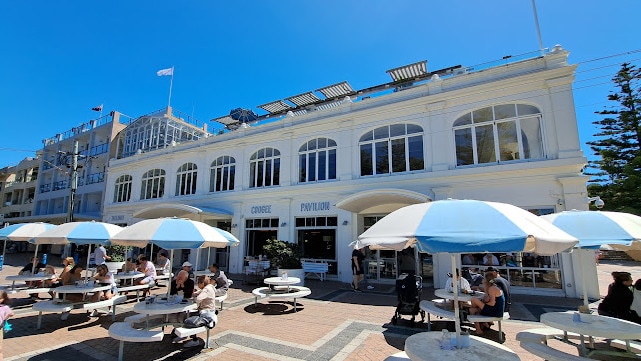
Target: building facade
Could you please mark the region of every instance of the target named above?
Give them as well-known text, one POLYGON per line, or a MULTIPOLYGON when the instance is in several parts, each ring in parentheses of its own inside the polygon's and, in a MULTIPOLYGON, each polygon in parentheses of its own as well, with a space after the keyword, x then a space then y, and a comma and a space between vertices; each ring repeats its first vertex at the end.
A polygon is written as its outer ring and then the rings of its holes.
MULTIPOLYGON (((228 230, 241 239, 241 245, 227 250, 212 250, 208 256, 199 255, 199 270, 212 258, 231 273, 242 273, 247 258, 259 256, 266 239, 280 239, 300 244, 306 257, 328 261, 331 278, 351 282, 351 241, 386 214, 406 205, 448 198, 489 200, 510 203, 540 214, 570 209, 586 209, 586 178, 581 172, 587 161, 580 148, 572 90, 575 66, 567 64, 568 52, 557 46, 548 53, 481 67, 453 67, 429 73, 425 62, 390 70, 391 83, 355 91, 345 82, 259 106, 270 114, 246 119, 223 117, 216 119, 233 131, 218 131, 146 152, 132 149, 109 162, 103 221, 129 225, 143 218, 166 216, 190 217, 228 230)), ((506 273, 518 291, 575 296, 579 294, 573 265, 575 254, 561 254, 549 257, 518 253, 515 268, 506 273)), ((418 264, 426 281, 442 287, 449 267, 449 257, 390 251, 368 251, 368 278, 392 284, 400 272, 418 264)), ((195 255, 187 253, 182 256, 195 262, 195 255)), ((506 255, 496 255, 505 264, 506 255)))
POLYGON ((2 202, 0 205, 0 221, 3 223, 17 223, 24 222, 30 219, 34 208, 33 204, 36 192, 39 170, 41 165, 40 152, 35 158, 27 157, 18 164, 14 166, 9 166, 0 170, 0 195, 2 202))

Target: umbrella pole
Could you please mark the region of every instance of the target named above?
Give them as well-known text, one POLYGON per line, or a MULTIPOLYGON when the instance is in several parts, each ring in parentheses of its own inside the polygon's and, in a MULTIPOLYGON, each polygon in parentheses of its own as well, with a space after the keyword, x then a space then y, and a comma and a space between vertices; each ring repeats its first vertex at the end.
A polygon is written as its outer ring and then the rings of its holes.
POLYGON ((196 251, 196 260, 194 268, 194 271, 197 272, 198 270, 199 256, 200 252, 200 248, 197 248, 196 251))
POLYGON ((459 313, 458 288, 459 283, 456 276, 457 265, 456 264, 456 254, 451 254, 452 281, 454 296, 455 325, 456 341, 456 347, 460 349, 461 342, 460 337, 461 339, 461 327, 459 313))
POLYGON ((211 248, 207 248, 207 264, 206 268, 209 269, 210 264, 211 266, 210 260, 211 252, 211 248))
MULTIPOLYGON (((580 254, 579 259, 579 264, 581 273, 582 283, 583 293, 584 305, 587 311, 589 312, 589 304, 587 288, 587 279, 584 268, 583 256, 584 255, 580 254)), ((579 250, 583 250, 580 247, 579 250)))
MULTIPOLYGON (((88 244, 87 262, 87 267, 85 270, 86 278, 85 276, 87 282, 88 281, 89 275, 89 267, 91 251, 91 244, 88 244)), ((94 262, 97 262, 97 260, 94 260, 94 262)))
POLYGON ((2 255, 2 259, 4 263, 5 258, 5 254, 7 242, 6 238, 4 241, 4 245, 2 255))
POLYGON ((32 264, 32 274, 35 274, 36 262, 38 251, 39 244, 37 244, 35 245, 35 249, 34 258, 32 264))
MULTIPOLYGON (((171 270, 173 270, 173 265, 174 251, 175 250, 171 249, 170 254, 170 273, 171 275, 171 270)), ((171 289, 171 279, 169 279, 167 286, 167 294, 166 296, 168 300, 170 295, 171 289)))

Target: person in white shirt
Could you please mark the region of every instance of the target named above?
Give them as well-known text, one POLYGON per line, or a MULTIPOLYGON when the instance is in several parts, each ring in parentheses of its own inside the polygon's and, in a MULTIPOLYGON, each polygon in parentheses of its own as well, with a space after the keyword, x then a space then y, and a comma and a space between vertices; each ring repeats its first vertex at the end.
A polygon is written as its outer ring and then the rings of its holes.
MULTIPOLYGON (((144 273, 144 278, 140 278, 135 281, 135 284, 138 285, 151 284, 156 278, 156 270, 152 262, 149 262, 146 255, 140 255, 138 259, 140 263, 139 270, 144 273)), ((143 292, 143 297, 146 296, 150 289, 145 289, 143 292)))
POLYGON ((491 253, 486 253, 483 259, 483 264, 487 266, 499 266, 499 261, 497 257, 491 253))
POLYGON ((96 265, 106 264, 105 263, 105 262, 111 260, 111 257, 106 254, 106 250, 103 245, 98 245, 95 250, 94 253, 94 261, 96 265))
POLYGON ((160 275, 169 275, 171 272, 171 263, 166 252, 167 251, 162 250, 164 251, 159 252, 157 260, 156 269, 157 274, 160 275))
MULTIPOLYGON (((460 276, 460 271, 456 268, 456 275, 457 283, 459 287, 459 293, 471 293, 472 291, 468 280, 460 276)), ((450 276, 447 280, 445 286, 445 290, 449 292, 453 292, 454 290, 453 277, 452 279, 451 274, 447 274, 450 276)), ((462 307, 470 307, 469 303, 465 301, 459 301, 459 305, 462 307)), ((449 298, 450 306, 454 307, 454 300, 449 298)))

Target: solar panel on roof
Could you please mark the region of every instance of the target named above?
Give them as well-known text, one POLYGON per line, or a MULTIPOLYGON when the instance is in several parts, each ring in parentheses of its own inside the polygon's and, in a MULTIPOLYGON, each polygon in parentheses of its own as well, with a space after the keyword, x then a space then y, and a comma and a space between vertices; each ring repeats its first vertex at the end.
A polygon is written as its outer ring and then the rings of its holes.
POLYGON ((270 113, 276 113, 293 108, 291 106, 281 100, 280 100, 272 102, 257 106, 262 109, 270 113))
POLYGON ((391 69, 386 71, 391 77, 394 82, 399 81, 417 78, 423 76, 427 74, 427 69, 426 60, 391 69))
POLYGON ((224 116, 222 117, 221 117, 213 119, 212 120, 220 123, 226 125, 237 123, 239 122, 229 116, 224 116))
POLYGON ((318 92, 322 93, 325 97, 329 99, 347 95, 352 94, 355 92, 351 86, 345 81, 322 88, 315 90, 318 92))
POLYGON ((315 103, 316 102, 321 101, 319 100, 321 99, 311 92, 307 92, 302 94, 296 95, 285 99, 287 100, 298 106, 303 106, 315 103))

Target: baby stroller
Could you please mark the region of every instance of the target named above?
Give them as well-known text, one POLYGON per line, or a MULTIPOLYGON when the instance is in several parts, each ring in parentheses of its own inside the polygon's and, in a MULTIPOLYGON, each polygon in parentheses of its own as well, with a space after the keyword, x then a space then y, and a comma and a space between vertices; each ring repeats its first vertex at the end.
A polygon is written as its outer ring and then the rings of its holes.
POLYGON ((419 309, 419 304, 421 299, 422 285, 422 277, 412 274, 402 273, 396 281, 396 290, 398 298, 398 302, 395 313, 392 319, 392 323, 396 325, 399 319, 404 315, 411 315, 412 326, 414 326, 415 316, 420 313, 421 315, 421 322, 423 322, 425 317, 425 311, 419 309))

